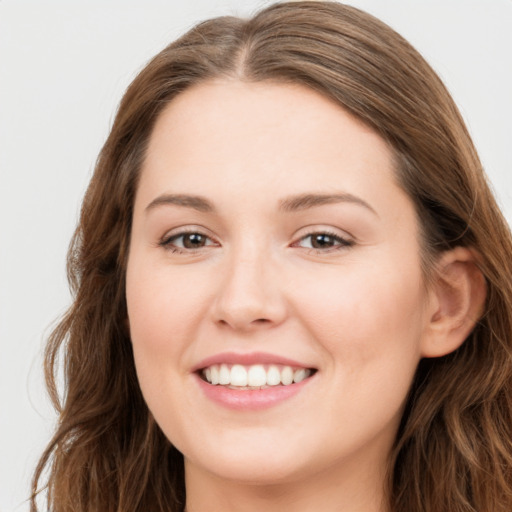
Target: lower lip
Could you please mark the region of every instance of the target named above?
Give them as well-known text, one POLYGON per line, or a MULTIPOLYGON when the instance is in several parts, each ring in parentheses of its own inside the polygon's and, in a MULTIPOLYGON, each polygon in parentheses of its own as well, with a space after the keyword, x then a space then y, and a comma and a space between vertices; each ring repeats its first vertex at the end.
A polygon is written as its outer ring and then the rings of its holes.
POLYGON ((314 378, 312 376, 300 382, 286 386, 281 385, 258 390, 241 390, 231 389, 224 386, 210 384, 196 375, 198 383, 204 393, 210 400, 230 409, 241 410, 259 410, 269 408, 291 398, 301 392, 309 383, 314 378))

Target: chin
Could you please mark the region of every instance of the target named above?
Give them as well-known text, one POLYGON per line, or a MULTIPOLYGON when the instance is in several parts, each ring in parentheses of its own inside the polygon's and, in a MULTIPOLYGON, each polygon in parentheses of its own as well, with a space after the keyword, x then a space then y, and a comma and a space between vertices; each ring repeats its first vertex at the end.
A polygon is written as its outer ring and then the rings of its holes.
MULTIPOLYGON (((262 456, 261 452, 250 457, 246 455, 243 458, 235 453, 225 453, 221 459, 219 464, 211 464, 202 460, 198 462, 202 465, 203 470, 223 480, 229 480, 239 484, 265 486, 290 483, 299 479, 306 473, 305 468, 297 461, 296 457, 286 460, 279 453, 279 460, 267 453, 262 456)), ((185 464, 194 464, 186 459, 185 464)))
POLYGON ((199 468, 216 477, 242 483, 264 485, 289 482, 299 478, 312 464, 318 451, 314 449, 314 439, 304 440, 303 435, 295 438, 292 433, 286 429, 260 428, 237 428, 217 430, 213 424, 209 436, 196 430, 195 434, 202 439, 201 443, 197 443, 197 439, 180 439, 185 442, 177 448, 184 454, 185 466, 199 468), (304 450, 304 445, 310 449, 304 450))

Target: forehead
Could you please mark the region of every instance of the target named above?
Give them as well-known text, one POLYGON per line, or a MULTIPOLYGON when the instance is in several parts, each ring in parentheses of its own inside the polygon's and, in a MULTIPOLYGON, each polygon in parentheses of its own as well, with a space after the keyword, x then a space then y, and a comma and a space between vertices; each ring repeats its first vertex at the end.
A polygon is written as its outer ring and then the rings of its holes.
POLYGON ((298 194, 319 189, 326 191, 340 189, 344 192, 370 196, 387 186, 391 192, 403 194, 396 184, 392 152, 388 145, 376 132, 329 99, 303 86, 263 82, 251 83, 237 81, 217 80, 192 87, 171 101, 158 118, 151 136, 142 172, 138 196, 143 195, 146 201, 161 192, 187 193, 192 190, 199 195, 218 194, 219 200, 233 196, 234 190, 240 196, 268 198, 274 193, 278 195, 298 194))

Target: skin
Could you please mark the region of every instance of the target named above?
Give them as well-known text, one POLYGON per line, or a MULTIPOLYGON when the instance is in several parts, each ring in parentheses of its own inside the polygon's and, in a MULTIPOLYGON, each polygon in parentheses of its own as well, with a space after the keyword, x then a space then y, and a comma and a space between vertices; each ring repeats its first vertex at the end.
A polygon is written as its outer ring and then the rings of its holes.
MULTIPOLYGON (((130 330, 140 385, 148 405, 160 427, 185 457, 188 512, 211 510, 239 511, 292 509, 296 511, 336 510, 373 512, 385 510, 384 483, 387 461, 414 373, 422 354, 437 355, 433 323, 439 324, 444 308, 437 295, 425 286, 421 270, 418 223, 411 200, 396 183, 391 150, 380 136, 331 101, 301 86, 227 81, 208 82, 187 90, 169 104, 158 119, 150 141, 136 197, 126 287, 130 330), (295 396, 266 410, 232 411, 206 398, 191 369, 205 358, 222 352, 264 352, 294 359, 318 370, 311 381, 295 396), (289 197, 306 194, 344 195, 344 200, 284 211, 281 206, 289 197), (215 209, 205 212, 186 204, 169 204, 161 199, 166 193, 205 197, 215 209), (205 235, 198 248, 184 248, 183 230, 205 235), (313 249, 311 233, 334 234, 325 248, 313 249)), ((464 271, 451 270, 464 281, 464 271)))

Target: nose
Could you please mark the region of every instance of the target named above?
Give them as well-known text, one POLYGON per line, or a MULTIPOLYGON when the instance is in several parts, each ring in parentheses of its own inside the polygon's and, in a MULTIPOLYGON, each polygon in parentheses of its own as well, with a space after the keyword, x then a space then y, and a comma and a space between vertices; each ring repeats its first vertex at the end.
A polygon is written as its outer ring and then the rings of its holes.
POLYGON ((278 270, 269 255, 263 252, 249 249, 243 253, 233 254, 229 260, 224 262, 225 270, 219 277, 220 282, 219 289, 214 301, 213 309, 214 321, 220 325, 228 326, 234 330, 241 331, 249 331, 267 328, 279 325, 283 322, 287 314, 286 303, 282 288, 282 284, 278 278, 278 270))

